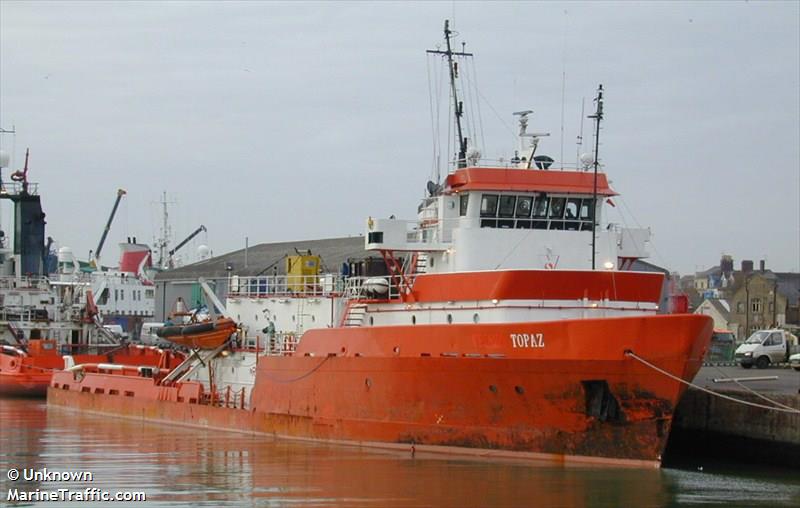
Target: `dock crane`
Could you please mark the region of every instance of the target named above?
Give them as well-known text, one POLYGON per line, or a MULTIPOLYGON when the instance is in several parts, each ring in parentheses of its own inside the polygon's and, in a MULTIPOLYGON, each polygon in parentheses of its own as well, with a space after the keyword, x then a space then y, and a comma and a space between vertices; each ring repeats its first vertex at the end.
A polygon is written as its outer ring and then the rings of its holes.
POLYGON ((100 258, 101 252, 117 210, 122 197, 126 194, 125 190, 121 188, 117 190, 117 196, 111 212, 91 262, 93 267, 96 269, 100 269, 100 258))
POLYGON ((199 234, 199 233, 208 231, 204 225, 201 225, 187 237, 176 246, 168 252, 168 267, 171 268, 173 267, 173 255, 181 248, 199 234))

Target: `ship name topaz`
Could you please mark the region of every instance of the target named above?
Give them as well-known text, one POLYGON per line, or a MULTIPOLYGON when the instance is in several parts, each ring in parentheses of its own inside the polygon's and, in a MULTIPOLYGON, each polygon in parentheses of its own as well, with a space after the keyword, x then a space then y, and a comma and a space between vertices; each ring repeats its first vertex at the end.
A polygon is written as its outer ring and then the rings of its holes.
POLYGON ((545 347, 544 338, 543 333, 527 334, 529 333, 517 334, 512 333, 510 336, 513 348, 541 348, 545 347))

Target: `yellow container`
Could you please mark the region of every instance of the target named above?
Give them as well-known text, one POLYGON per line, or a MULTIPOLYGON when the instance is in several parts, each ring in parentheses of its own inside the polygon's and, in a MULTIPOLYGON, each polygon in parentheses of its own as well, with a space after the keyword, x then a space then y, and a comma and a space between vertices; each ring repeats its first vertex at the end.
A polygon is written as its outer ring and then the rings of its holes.
POLYGON ((317 255, 291 255, 286 257, 287 289, 292 292, 299 293, 305 292, 310 288, 314 288, 318 282, 318 275, 321 269, 321 258, 317 255))

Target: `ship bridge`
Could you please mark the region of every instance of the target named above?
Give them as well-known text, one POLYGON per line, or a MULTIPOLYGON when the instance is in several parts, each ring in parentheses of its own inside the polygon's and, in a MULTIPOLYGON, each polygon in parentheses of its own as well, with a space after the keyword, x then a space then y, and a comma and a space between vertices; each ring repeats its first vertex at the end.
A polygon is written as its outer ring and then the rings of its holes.
POLYGON ((606 174, 598 173, 595 188, 595 175, 588 171, 528 169, 513 167, 469 167, 458 169, 447 176, 443 188, 434 190, 419 206, 417 220, 379 219, 370 218, 367 222, 366 245, 367 250, 416 253, 425 259, 424 272, 441 272, 510 269, 591 269, 592 220, 597 217, 595 253, 602 269, 626 268, 632 260, 646 257, 650 230, 622 228, 615 225, 600 226, 603 202, 618 194, 609 186, 606 174))

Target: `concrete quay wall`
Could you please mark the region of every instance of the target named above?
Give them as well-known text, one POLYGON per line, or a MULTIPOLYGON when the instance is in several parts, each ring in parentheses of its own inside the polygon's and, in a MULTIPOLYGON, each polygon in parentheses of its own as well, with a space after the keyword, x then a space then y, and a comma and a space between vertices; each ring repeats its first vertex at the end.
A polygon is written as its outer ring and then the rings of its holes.
MULTIPOLYGON (((667 454, 672 449, 690 450, 694 454, 713 456, 724 459, 733 459, 755 461, 800 468, 800 414, 775 411, 749 406, 720 398, 690 387, 679 404, 674 417, 672 434, 667 449, 667 454)), ((787 406, 800 409, 800 395, 768 393, 769 398, 787 406)), ((737 399, 769 406, 768 402, 750 393, 736 390, 718 391, 737 399)))

